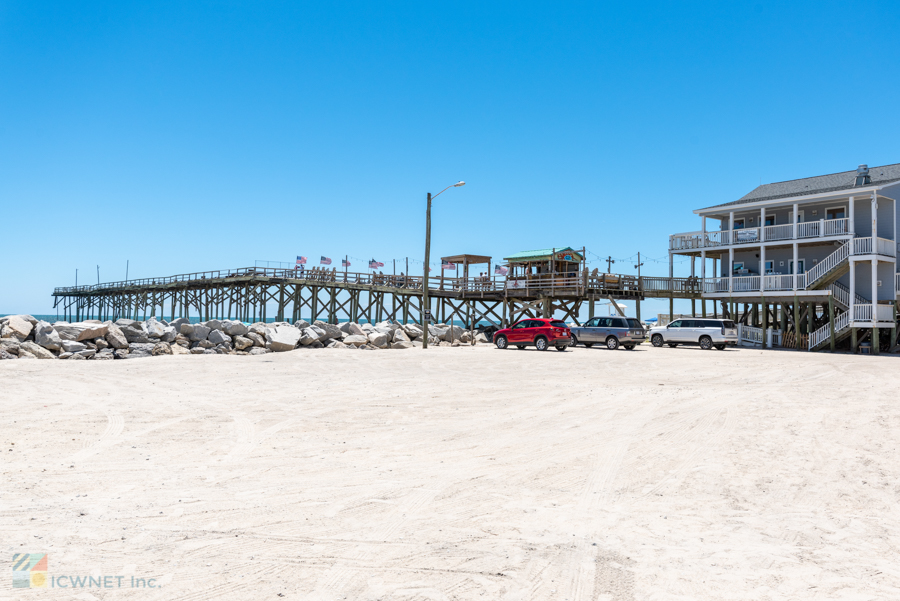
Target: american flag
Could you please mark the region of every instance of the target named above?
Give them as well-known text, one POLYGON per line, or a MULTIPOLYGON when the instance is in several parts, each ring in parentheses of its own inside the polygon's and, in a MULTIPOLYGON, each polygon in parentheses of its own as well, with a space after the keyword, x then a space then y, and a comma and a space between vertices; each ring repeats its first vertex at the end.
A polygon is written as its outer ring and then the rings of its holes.
POLYGON ((332 261, 331 259, 324 256, 321 256, 320 264, 325 265, 329 265, 333 262, 332 261))
POLYGON ((498 275, 507 275, 508 271, 508 268, 497 265, 495 269, 494 273, 498 275))
POLYGON ((454 263, 448 262, 442 262, 441 266, 443 270, 452 270, 456 269, 456 265, 454 263))
POLYGON ((297 256, 296 265, 302 265, 306 264, 307 260, 307 258, 303 256, 297 256))
POLYGON ((343 260, 342 261, 342 267, 347 267, 351 266, 351 263, 349 262, 350 261, 345 259, 343 260))
POLYGON ((378 262, 373 259, 374 260, 370 260, 369 264, 369 268, 372 269, 376 269, 382 267, 384 267, 384 263, 382 263, 378 262))

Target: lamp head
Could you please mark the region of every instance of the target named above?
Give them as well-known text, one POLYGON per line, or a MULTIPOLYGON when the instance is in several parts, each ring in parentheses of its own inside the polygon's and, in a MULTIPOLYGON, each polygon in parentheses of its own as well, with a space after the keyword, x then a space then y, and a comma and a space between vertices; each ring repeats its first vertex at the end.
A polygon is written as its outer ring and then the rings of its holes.
POLYGON ((459 181, 459 182, 453 185, 453 187, 460 187, 465 185, 465 182, 463 181, 459 181))

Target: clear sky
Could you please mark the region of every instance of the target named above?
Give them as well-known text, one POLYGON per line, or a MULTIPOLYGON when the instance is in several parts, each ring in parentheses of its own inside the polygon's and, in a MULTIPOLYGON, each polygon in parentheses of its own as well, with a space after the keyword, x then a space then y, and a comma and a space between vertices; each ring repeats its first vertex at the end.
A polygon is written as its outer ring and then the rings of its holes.
MULTIPOLYGON (((587 247, 594 267, 607 267, 598 257, 617 257, 613 270, 633 274, 635 252, 647 257, 643 273, 665 275, 668 234, 699 229, 693 209, 738 198, 760 183, 899 162, 900 5, 896 2, 603 3, 513 2, 396 3, 260 2, 38 2, 1 0, 0 22, 0 313, 51 313, 53 286, 96 281, 96 265, 103 281, 134 277, 146 277, 252 265, 256 259, 292 261, 296 255, 390 259, 423 258, 425 195, 463 178, 468 184, 441 195, 434 209, 432 257, 467 252, 502 257, 517 251, 554 246, 587 247)), ((643 314, 664 310, 661 302, 649 303, 643 314)))

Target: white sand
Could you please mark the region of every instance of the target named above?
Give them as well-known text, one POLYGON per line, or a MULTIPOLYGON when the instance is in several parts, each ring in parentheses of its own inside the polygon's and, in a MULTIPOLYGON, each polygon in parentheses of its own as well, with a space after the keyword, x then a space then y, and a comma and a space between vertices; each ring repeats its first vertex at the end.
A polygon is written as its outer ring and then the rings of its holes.
POLYGON ((157 577, 160 590, 70 591, 37 592, 12 589, 10 576, 0 577, 0 599, 161 599, 320 599, 618 599, 900 599, 900 404, 897 393, 898 373, 899 359, 748 350, 702 352, 698 349, 502 351, 483 347, 375 352, 318 350, 257 357, 189 356, 112 362, 8 361, 0 363, 0 422, 3 447, 0 530, 4 553, 49 552, 50 573, 157 577))

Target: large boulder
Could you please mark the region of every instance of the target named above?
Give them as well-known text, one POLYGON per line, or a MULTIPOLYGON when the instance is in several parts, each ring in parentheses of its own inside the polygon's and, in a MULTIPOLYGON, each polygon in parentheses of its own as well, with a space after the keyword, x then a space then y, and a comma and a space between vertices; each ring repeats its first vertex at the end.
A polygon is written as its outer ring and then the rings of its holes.
POLYGON ((153 318, 149 319, 145 325, 148 337, 157 339, 161 338, 165 334, 166 328, 162 324, 153 318))
POLYGON ((391 344, 390 347, 392 349, 405 349, 414 348, 414 343, 407 341, 399 341, 391 344))
POLYGON ((93 360, 114 360, 115 356, 112 349, 105 349, 100 351, 94 356, 93 360))
POLYGON ((61 347, 61 339, 59 335, 49 323, 45 321, 39 321, 33 329, 34 333, 35 342, 48 350, 59 351, 61 347))
POLYGON ((125 318, 119 318, 114 324, 120 327, 131 327, 137 325, 137 327, 140 327, 140 322, 133 320, 125 318))
POLYGON ((227 342, 230 344, 232 340, 230 336, 220 329, 213 329, 209 334, 207 338, 209 341, 215 345, 218 345, 227 342))
POLYGON ((69 353, 74 353, 82 351, 87 349, 87 346, 82 342, 73 341, 67 340, 62 340, 61 343, 61 347, 64 352, 69 353))
POLYGON ((56 356, 48 350, 32 341, 21 342, 20 349, 20 356, 23 351, 29 353, 38 359, 56 359, 56 356))
POLYGON ((96 355, 97 351, 94 349, 86 349, 73 354, 73 357, 79 356, 85 359, 92 359, 96 355))
POLYGON ((170 347, 171 354, 176 355, 186 355, 191 354, 191 351, 184 347, 178 344, 171 344, 170 347))
POLYGON ((180 330, 182 324, 190 324, 189 319, 185 318, 179 318, 172 321, 167 325, 169 325, 175 328, 176 333, 181 333, 181 328, 180 330))
POLYGON ((348 334, 348 335, 353 333, 350 330, 350 324, 353 323, 348 321, 348 322, 339 323, 338 326, 340 330, 344 333, 348 334))
POLYGON ((386 348, 388 343, 388 338, 387 334, 380 332, 374 332, 368 335, 368 340, 371 345, 381 348, 386 348))
POLYGON ((207 321, 204 325, 210 328, 211 331, 218 331, 223 330, 223 322, 213 319, 207 321))
POLYGON ((197 341, 206 340, 212 330, 208 327, 201 324, 194 324, 192 330, 188 336, 190 340, 195 342, 197 341))
POLYGON ((311 324, 305 320, 300 319, 296 321, 293 325, 299 329, 303 330, 304 329, 310 327, 311 324))
POLYGON ((172 343, 176 340, 177 334, 176 329, 172 326, 165 326, 163 329, 163 333, 159 339, 162 342, 172 343))
POLYGON ((20 346, 20 342, 16 339, 12 338, 13 339, 0 339, 0 350, 7 352, 14 355, 18 355, 20 346))
POLYGON ((100 324, 93 322, 79 322, 75 323, 57 322, 53 326, 62 340, 67 340, 79 341, 92 340, 99 337, 105 337, 111 324, 100 324))
POLYGON ((134 325, 121 327, 122 332, 129 344, 134 343, 141 343, 145 344, 153 342, 144 329, 138 324, 134 325))
POLYGON ((302 346, 309 346, 314 342, 318 341, 318 335, 312 327, 307 327, 301 331, 301 336, 298 343, 302 346))
POLYGON ((239 321, 228 321, 223 323, 223 328, 226 334, 233 337, 238 336, 245 336, 249 331, 248 326, 239 321))
POLYGON ((120 327, 113 324, 108 325, 108 331, 105 337, 106 340, 113 349, 128 349, 128 342, 120 327))
POLYGON ((4 325, 2 337, 7 338, 15 338, 21 340, 25 340, 32 331, 33 325, 30 321, 25 319, 24 316, 14 315, 9 317, 4 325))
POLYGON ((283 352, 293 350, 297 345, 301 338, 302 334, 301 330, 295 327, 287 325, 280 325, 274 328, 268 328, 266 332, 266 347, 273 352, 283 352))
POLYGON ((265 341, 264 337, 254 332, 248 332, 245 337, 252 341, 254 346, 259 347, 265 347, 265 341))
POLYGON ((319 339, 322 341, 332 339, 341 340, 342 336, 342 331, 337 325, 328 323, 321 321, 316 321, 314 325, 325 332, 325 337, 319 339))
POLYGON ((247 337, 240 335, 236 335, 233 339, 233 344, 235 349, 239 350, 243 350, 250 347, 254 346, 254 341, 247 337))
POLYGON ((351 345, 355 347, 365 346, 368 342, 367 336, 361 335, 351 335, 345 338, 341 341, 347 345, 351 345))
POLYGON ((0 360, 16 359, 18 358, 17 356, 7 352, 1 348, 0 349, 0 360))
POLYGON ((188 322, 184 322, 178 325, 178 332, 186 337, 188 337, 193 333, 194 325, 188 322))
POLYGON ((272 351, 266 348, 256 347, 255 347, 250 350, 248 354, 251 355, 261 355, 266 354, 272 352, 272 351))
POLYGON ((366 331, 358 324, 353 322, 349 322, 347 332, 352 335, 363 336, 367 335, 366 331))
POLYGON ((265 337, 267 329, 269 329, 267 325, 259 322, 252 324, 248 327, 248 332, 255 333, 261 336, 265 337))
POLYGON ((396 344, 397 343, 410 342, 410 339, 403 329, 397 328, 399 329, 394 330, 392 337, 392 342, 396 344))
POLYGON ((150 351, 153 356, 166 355, 172 355, 173 353, 171 346, 167 343, 161 342, 157 342, 150 351))
POLYGON ((151 357, 153 350, 157 343, 130 343, 128 348, 129 352, 126 358, 131 359, 151 357))

